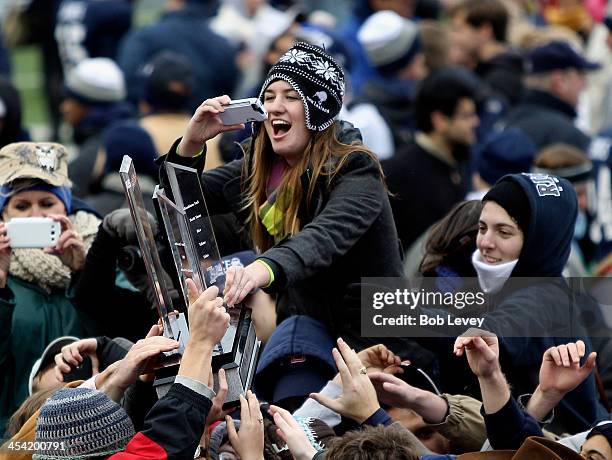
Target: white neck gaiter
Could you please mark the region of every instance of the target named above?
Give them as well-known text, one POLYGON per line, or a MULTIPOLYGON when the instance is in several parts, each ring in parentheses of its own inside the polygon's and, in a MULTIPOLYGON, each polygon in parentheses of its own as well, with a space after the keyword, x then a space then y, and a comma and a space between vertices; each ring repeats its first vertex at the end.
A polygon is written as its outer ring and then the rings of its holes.
POLYGON ((518 259, 505 263, 493 265, 485 263, 482 259, 480 251, 476 249, 472 256, 472 263, 477 273, 480 286, 484 292, 494 294, 500 291, 511 274, 518 261, 518 259))

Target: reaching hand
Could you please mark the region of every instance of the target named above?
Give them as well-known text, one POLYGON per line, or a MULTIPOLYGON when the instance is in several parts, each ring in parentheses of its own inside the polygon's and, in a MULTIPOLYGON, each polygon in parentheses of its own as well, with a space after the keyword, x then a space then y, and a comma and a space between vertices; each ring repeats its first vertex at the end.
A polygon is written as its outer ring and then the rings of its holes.
POLYGON ((357 353, 359 359, 369 372, 384 371, 388 373, 401 373, 402 371, 400 366, 402 362, 400 357, 396 355, 383 344, 378 344, 365 349, 357 353))
POLYGON ((225 111, 224 106, 229 104, 232 100, 226 95, 213 98, 205 100, 196 110, 189 122, 179 146, 179 155, 187 157, 192 157, 197 154, 208 140, 223 132, 240 129, 244 129, 245 124, 227 125, 224 126, 218 114, 225 111))
POLYGON ((343 393, 338 399, 332 399, 319 393, 312 393, 310 397, 337 413, 362 423, 377 411, 380 407, 376 396, 376 392, 367 374, 367 370, 356 354, 340 337, 337 342, 339 349, 333 348, 332 353, 338 369, 342 383, 343 393))
POLYGON ((153 336, 140 340, 131 348, 123 359, 119 361, 119 365, 112 377, 107 380, 102 390, 106 392, 113 400, 118 401, 126 389, 135 382, 140 375, 146 372, 158 355, 163 352, 167 352, 179 348, 179 342, 162 336, 153 336))
POLYGON ((6 285, 7 276, 8 276, 11 254, 10 240, 7 234, 7 229, 5 223, 0 223, 0 288, 4 288, 6 285))
POLYGON ((211 286, 199 295, 195 284, 191 279, 187 279, 190 303, 188 312, 189 316, 190 341, 197 340, 207 344, 212 349, 223 337, 229 326, 230 316, 223 305, 223 300, 218 296, 218 288, 215 286, 211 286))
POLYGON ((498 338, 490 332, 477 329, 470 329, 456 339, 454 346, 454 352, 457 356, 461 356, 466 353, 469 365, 473 373, 479 378, 487 378, 492 376, 500 370, 499 359, 499 347, 498 338))
POLYGON ((267 285, 270 281, 270 274, 267 268, 260 262, 255 261, 246 267, 233 266, 227 269, 224 292, 224 300, 228 305, 233 306, 239 303, 249 294, 259 288, 267 285))
POLYGON ((86 254, 83 238, 75 231, 71 222, 67 216, 61 215, 49 215, 47 216, 61 224, 61 233, 57 245, 52 248, 44 248, 45 253, 56 255, 59 257, 63 264, 70 268, 72 272, 76 272, 82 268, 85 262, 86 254))
POLYGON ((575 343, 571 342, 567 344, 549 348, 544 354, 539 376, 539 389, 545 393, 552 393, 563 395, 571 391, 586 379, 595 367, 595 363, 597 354, 593 352, 588 356, 583 366, 580 366, 580 360, 585 354, 585 345, 583 341, 579 340, 575 343))
POLYGON ((271 405, 269 411, 272 416, 277 427, 276 431, 279 436, 288 446, 292 455, 295 460, 311 460, 317 451, 310 442, 305 432, 290 413, 286 410, 277 406, 271 405))
POLYGON ((230 442, 232 446, 241 459, 246 460, 263 460, 264 434, 264 430, 263 419, 258 401, 254 394, 249 390, 246 398, 240 394, 241 411, 240 422, 240 428, 237 433, 235 427, 233 420, 230 416, 226 416, 227 429, 230 442))
POLYGON ((71 366, 77 366, 84 361, 83 354, 89 356, 92 361, 92 371, 93 375, 98 374, 99 370, 99 362, 96 354, 97 342, 95 338, 86 338, 72 343, 61 348, 61 352, 55 355, 54 359, 56 364, 54 369, 55 377, 62 383, 64 374, 68 374, 71 370, 71 366))
POLYGON ((444 419, 448 411, 448 403, 441 397, 431 392, 414 387, 402 380, 388 373, 377 372, 369 375, 370 378, 375 388, 379 401, 390 406, 400 408, 405 408, 413 410, 423 418, 428 423, 441 423, 444 419))
POLYGON ((369 375, 377 394, 379 402, 394 407, 412 409, 419 393, 425 391, 414 387, 393 375, 387 373, 377 372, 369 375))
MULTIPOLYGON (((212 401, 212 406, 208 414, 206 421, 206 427, 217 421, 224 419, 228 412, 223 410, 223 405, 227 396, 228 390, 228 386, 224 369, 222 367, 218 372, 219 389, 212 401)), ((211 390, 214 386, 213 374, 211 372, 208 385, 211 390)))

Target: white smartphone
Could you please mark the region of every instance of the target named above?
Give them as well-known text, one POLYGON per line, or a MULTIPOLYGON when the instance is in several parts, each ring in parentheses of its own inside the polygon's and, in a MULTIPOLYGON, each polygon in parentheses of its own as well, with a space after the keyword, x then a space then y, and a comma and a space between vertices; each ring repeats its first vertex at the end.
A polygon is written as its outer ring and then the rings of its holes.
POLYGON ((220 117, 224 125, 230 125, 243 123, 263 121, 267 119, 267 113, 260 100, 256 98, 249 98, 245 99, 239 99, 231 101, 230 104, 225 106, 225 111, 219 114, 220 117))
POLYGON ((11 248, 41 248, 52 247, 56 245, 59 239, 61 232, 61 227, 59 222, 47 217, 31 217, 27 218, 12 218, 6 225, 11 248))

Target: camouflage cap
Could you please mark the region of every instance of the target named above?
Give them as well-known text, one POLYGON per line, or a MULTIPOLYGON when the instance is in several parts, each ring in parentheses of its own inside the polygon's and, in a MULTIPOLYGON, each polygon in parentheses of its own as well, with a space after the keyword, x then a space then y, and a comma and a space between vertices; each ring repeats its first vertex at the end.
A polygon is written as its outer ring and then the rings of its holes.
POLYGON ((56 143, 32 142, 20 142, 7 145, 0 149, 0 185, 8 185, 18 179, 39 179, 53 186, 65 186, 70 187, 72 184, 68 177, 68 167, 67 163, 68 153, 65 147, 56 143))

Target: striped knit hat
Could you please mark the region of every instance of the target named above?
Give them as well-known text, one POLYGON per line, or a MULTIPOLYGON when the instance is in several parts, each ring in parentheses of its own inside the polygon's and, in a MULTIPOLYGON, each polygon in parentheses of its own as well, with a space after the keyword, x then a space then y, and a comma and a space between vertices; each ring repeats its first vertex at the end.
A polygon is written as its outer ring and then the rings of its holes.
POLYGON ((80 388, 66 388, 58 391, 45 402, 40 411, 36 426, 36 441, 40 443, 39 448, 33 456, 34 460, 77 459, 86 459, 94 457, 104 457, 123 450, 134 434, 134 427, 126 412, 105 394, 100 391, 80 388), (63 443, 59 448, 56 443, 63 443))

